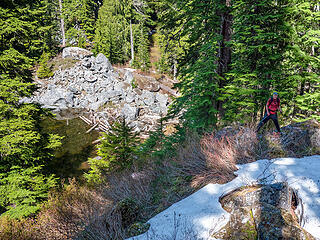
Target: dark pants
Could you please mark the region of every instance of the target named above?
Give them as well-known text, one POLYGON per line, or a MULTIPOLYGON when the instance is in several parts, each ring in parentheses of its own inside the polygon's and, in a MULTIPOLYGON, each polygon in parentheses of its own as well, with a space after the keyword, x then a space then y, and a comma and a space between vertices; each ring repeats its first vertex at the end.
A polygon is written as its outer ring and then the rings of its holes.
POLYGON ((277 114, 271 114, 268 116, 266 112, 263 118, 260 122, 257 128, 257 133, 263 125, 271 119, 272 119, 276 127, 278 132, 280 132, 280 129, 278 121, 277 114))

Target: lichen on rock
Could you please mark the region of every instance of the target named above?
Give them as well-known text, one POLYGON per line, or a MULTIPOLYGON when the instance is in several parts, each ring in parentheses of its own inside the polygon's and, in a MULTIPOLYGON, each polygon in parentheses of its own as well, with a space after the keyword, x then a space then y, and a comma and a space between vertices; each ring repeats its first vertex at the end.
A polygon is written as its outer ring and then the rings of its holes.
POLYGON ((223 239, 232 239, 236 240, 241 239, 280 239, 311 240, 315 238, 301 227, 299 223, 299 219, 294 211, 298 204, 299 204, 297 194, 286 182, 282 182, 268 185, 261 184, 250 186, 246 186, 238 188, 220 197, 219 201, 224 209, 231 214, 229 222, 221 229, 213 234, 212 237, 223 239))

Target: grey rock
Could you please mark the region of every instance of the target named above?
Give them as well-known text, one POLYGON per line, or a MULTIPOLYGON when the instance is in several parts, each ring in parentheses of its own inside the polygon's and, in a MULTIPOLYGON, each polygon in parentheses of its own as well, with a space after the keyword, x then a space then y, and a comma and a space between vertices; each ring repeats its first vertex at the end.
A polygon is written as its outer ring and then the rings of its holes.
POLYGON ((94 95, 87 95, 86 97, 86 101, 87 100, 89 101, 87 102, 94 103, 98 101, 98 97, 94 95))
POLYGON ((87 68, 90 68, 92 64, 92 62, 88 59, 90 58, 85 58, 85 61, 82 62, 82 65, 87 68))
POLYGON ((77 47, 67 47, 63 49, 62 56, 64 58, 82 59, 86 57, 92 56, 93 54, 92 52, 85 49, 84 49, 77 47))
POLYGON ((155 101, 155 95, 151 92, 144 90, 143 91, 143 92, 141 96, 141 99, 142 97, 144 103, 149 106, 151 106, 155 101))
POLYGON ((135 99, 135 94, 131 91, 129 91, 126 96, 125 99, 126 102, 128 103, 132 103, 135 99))
POLYGON ((95 65, 91 65, 93 66, 89 69, 95 73, 99 72, 100 71, 104 68, 103 67, 101 64, 93 64, 95 65))
POLYGON ((84 74, 84 77, 86 81, 91 83, 97 81, 97 79, 98 79, 96 75, 92 74, 92 72, 88 71, 87 70, 84 74))
POLYGON ((116 95, 111 95, 109 91, 105 91, 103 92, 102 92, 97 95, 98 99, 98 101, 102 101, 106 102, 107 101, 111 98, 115 96, 116 95))
POLYGON ((124 75, 124 81, 130 84, 131 84, 134 78, 132 73, 129 71, 127 69, 124 75))
POLYGON ((68 103, 67 102, 65 98, 62 98, 58 99, 56 102, 55 100, 54 106, 57 106, 57 108, 62 109, 67 109, 70 104, 68 103))
POLYGON ((123 109, 122 107, 121 114, 126 118, 130 120, 135 120, 137 118, 138 114, 138 109, 136 107, 130 106, 130 105, 126 103, 125 105, 124 103, 123 109))
POLYGON ((315 239, 312 235, 307 232, 300 226, 299 217, 292 211, 301 204, 299 197, 295 191, 289 187, 286 182, 267 185, 262 184, 250 186, 244 186, 236 189, 220 197, 219 201, 224 209, 231 214, 229 222, 219 231, 213 234, 212 236, 219 239, 247 239, 249 230, 250 231, 251 239, 295 239, 300 240, 315 239))
POLYGON ((79 104, 80 108, 88 109, 88 107, 89 103, 87 99, 81 99, 79 104))
POLYGON ((113 83, 111 78, 104 78, 99 81, 99 86, 100 88, 109 89, 113 89, 113 83))
POLYGON ((161 109, 158 103, 153 103, 150 107, 149 105, 149 109, 150 109, 152 113, 159 115, 161 111, 161 109))
POLYGON ((115 83, 114 86, 114 90, 118 92, 121 92, 122 95, 124 91, 124 83, 122 82, 117 82, 119 83, 115 83))
POLYGON ((53 107, 51 106, 56 106, 58 108, 65 108, 67 104, 66 100, 67 92, 65 89, 54 87, 51 86, 44 94, 40 96, 39 101, 39 102, 43 107, 48 108, 49 105, 51 109, 53 107), (64 100, 64 101, 62 100, 63 98, 64 100))
POLYGON ((74 101, 73 100, 74 98, 74 94, 72 92, 68 92, 66 95, 65 99, 68 106, 69 107, 73 107, 74 105, 74 101))
POLYGON ((68 89, 70 91, 74 94, 76 94, 76 95, 81 93, 78 89, 72 86, 69 86, 68 89))
POLYGON ((132 90, 136 93, 135 94, 139 96, 142 95, 142 90, 139 89, 139 88, 135 88, 132 90))
POLYGON ((168 101, 168 96, 166 94, 162 94, 158 92, 157 92, 155 96, 157 101, 159 102, 161 106, 166 106, 166 105, 168 101))
POLYGON ((107 57, 103 54, 101 53, 99 53, 96 58, 95 60, 96 64, 97 64, 101 66, 107 71, 109 71, 113 69, 111 64, 107 57))
POLYGON ((74 105, 75 107, 79 107, 80 101, 78 100, 80 99, 76 97, 75 99, 74 97, 74 105))
POLYGON ((96 101, 98 102, 94 102, 89 105, 89 108, 95 111, 99 110, 99 108, 101 108, 105 103, 105 101, 96 101))
POLYGON ((154 77, 145 76, 135 73, 133 73, 133 76, 135 80, 135 82, 141 90, 142 89, 149 91, 154 92, 161 90, 160 89, 160 83, 153 78, 154 77))

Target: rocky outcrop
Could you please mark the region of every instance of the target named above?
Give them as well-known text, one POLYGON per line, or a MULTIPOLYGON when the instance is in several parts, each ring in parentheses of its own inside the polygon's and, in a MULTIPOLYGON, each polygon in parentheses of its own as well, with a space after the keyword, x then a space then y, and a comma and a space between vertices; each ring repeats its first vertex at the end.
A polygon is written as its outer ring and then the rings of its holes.
POLYGON ((310 240, 315 239, 312 235, 305 231, 300 225, 301 211, 298 217, 294 210, 300 209, 301 202, 296 192, 285 183, 285 182, 268 185, 257 185, 240 187, 220 197, 219 201, 224 209, 231 214, 229 222, 219 231, 214 233, 213 237, 221 239, 283 239, 310 240))
MULTIPOLYGON (((150 125, 154 126, 161 115, 167 114, 167 108, 171 100, 168 94, 160 91, 159 83, 152 77, 138 74, 128 70, 115 70, 108 59, 100 52, 95 58, 91 52, 84 49, 72 47, 63 49, 63 58, 68 58, 81 59, 70 68, 57 70, 52 77, 41 82, 38 90, 32 98, 25 98, 20 101, 25 102, 41 103, 42 107, 52 109, 54 113, 58 113, 66 109, 82 109, 85 111, 94 111, 101 116, 116 117, 120 115, 133 122, 131 126, 135 127, 139 130, 146 125, 150 125)), ((149 126, 144 130, 150 130, 149 126)))
POLYGON ((278 138, 270 131, 265 130, 258 134, 256 134, 255 129, 247 126, 238 125, 228 126, 220 130, 215 134, 215 138, 220 139, 224 137, 235 138, 235 142, 239 142, 238 147, 243 151, 255 151, 255 149, 260 149, 261 158, 294 157, 300 157, 310 155, 320 154, 320 123, 315 120, 309 120, 301 122, 289 124, 289 125, 281 127, 281 134, 278 138))
POLYGON ((85 49, 84 49, 77 47, 67 47, 63 49, 62 56, 64 58, 82 59, 86 57, 89 57, 93 55, 93 53, 92 52, 85 49))

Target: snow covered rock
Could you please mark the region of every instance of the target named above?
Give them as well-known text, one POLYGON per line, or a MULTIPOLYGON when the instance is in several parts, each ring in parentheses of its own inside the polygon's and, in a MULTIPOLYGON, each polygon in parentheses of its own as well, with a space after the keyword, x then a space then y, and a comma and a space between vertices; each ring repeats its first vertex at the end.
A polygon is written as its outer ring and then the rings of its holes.
POLYGON ((223 239, 248 239, 252 238, 265 239, 295 239, 297 240, 316 239, 299 225, 299 220, 300 220, 294 212, 299 203, 299 198, 296 192, 285 182, 279 182, 281 183, 267 184, 263 184, 240 187, 222 196, 219 200, 224 209, 231 214, 229 223, 212 236, 223 239))

